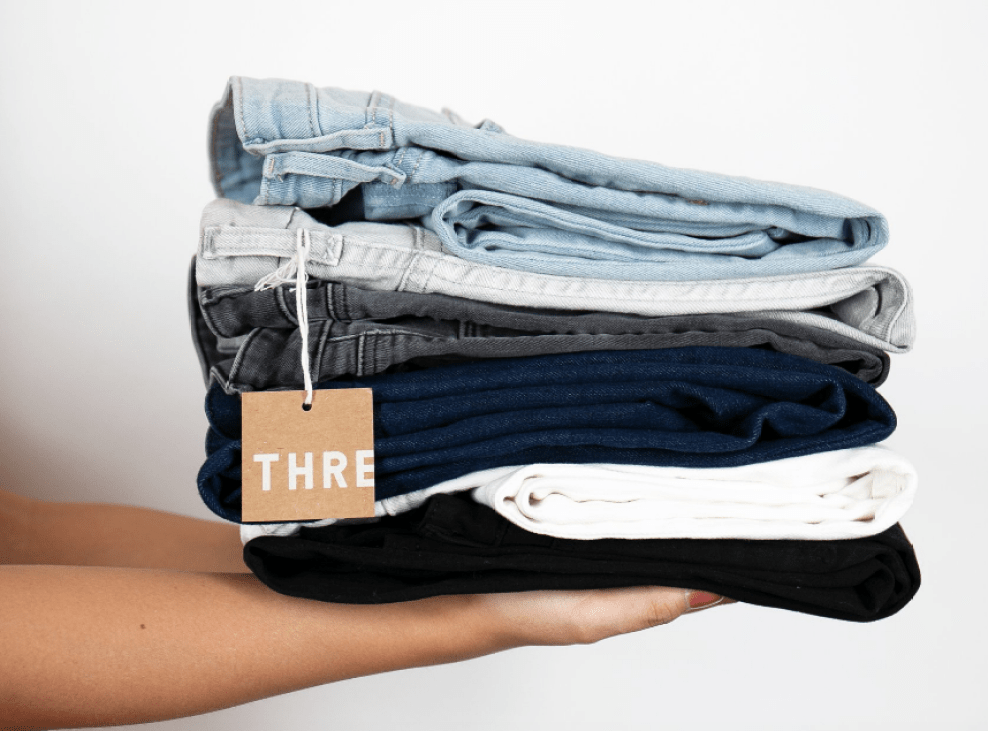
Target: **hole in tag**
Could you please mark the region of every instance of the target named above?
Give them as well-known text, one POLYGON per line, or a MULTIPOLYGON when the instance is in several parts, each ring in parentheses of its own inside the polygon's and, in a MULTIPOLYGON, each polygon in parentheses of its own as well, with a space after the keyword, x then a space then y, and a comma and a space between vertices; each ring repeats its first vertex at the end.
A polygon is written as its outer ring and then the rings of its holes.
POLYGON ((308 403, 303 403, 302 406, 302 410, 306 412, 310 412, 312 408, 312 404, 308 403))

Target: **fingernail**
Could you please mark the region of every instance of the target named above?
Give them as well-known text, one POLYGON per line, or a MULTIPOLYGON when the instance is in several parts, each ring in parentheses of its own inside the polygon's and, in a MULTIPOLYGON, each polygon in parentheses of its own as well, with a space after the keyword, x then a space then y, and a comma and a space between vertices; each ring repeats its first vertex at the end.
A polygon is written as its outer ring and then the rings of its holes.
POLYGON ((705 591, 691 591, 688 595, 688 599, 689 611, 693 611, 713 606, 723 601, 724 597, 705 591))

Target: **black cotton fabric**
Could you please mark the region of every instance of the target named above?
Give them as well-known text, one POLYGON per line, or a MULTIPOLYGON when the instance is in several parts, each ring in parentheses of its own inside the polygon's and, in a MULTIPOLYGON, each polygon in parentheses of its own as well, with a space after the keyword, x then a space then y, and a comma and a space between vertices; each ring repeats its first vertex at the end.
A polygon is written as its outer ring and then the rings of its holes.
POLYGON ((336 603, 371 604, 413 600, 439 595, 607 588, 659 585, 709 591, 744 602, 849 621, 868 622, 891 616, 908 603, 920 587, 920 574, 913 548, 898 524, 873 537, 840 541, 764 541, 721 539, 602 540, 583 541, 553 538, 526 532, 464 494, 436 495, 419 509, 371 523, 304 528, 293 537, 262 536, 244 546, 244 561, 263 583, 282 594, 336 603))

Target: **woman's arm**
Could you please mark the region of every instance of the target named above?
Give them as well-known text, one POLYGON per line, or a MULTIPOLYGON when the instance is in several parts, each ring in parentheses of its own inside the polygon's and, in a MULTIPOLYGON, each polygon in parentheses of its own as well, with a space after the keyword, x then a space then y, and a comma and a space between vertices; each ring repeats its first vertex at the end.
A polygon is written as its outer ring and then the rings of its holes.
POLYGON ((370 606, 328 604, 278 595, 244 572, 237 527, 139 508, 105 505, 43 503, 0 491, 0 565, 0 610, 0 728, 56 728, 145 722, 197 714, 337 680, 398 669, 458 661, 522 645, 586 643, 670 621, 686 611, 721 601, 711 594, 664 588, 443 597, 397 604, 370 606))
MULTIPOLYGON (((682 589, 653 588, 441 597, 396 604, 370 606, 329 604, 278 595, 249 575, 90 567, 4 566, 0 570, 0 717, 8 728, 55 728, 148 722, 202 713, 333 681, 392 670, 459 661, 523 645, 584 643, 669 622, 690 609, 690 595, 682 589)), ((696 591, 692 604, 719 599, 696 591)))
POLYGON ((76 503, 51 503, 35 500, 0 490, 0 564, 36 564, 71 566, 102 566, 171 569, 200 572, 248 572, 243 560, 238 528, 233 525, 187 517, 150 509, 119 505, 76 503))

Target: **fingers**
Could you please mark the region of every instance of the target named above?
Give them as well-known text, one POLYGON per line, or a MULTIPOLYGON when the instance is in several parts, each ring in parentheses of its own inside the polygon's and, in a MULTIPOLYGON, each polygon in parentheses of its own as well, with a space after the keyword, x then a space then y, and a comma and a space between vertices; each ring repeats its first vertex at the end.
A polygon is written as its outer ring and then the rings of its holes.
POLYGON ((684 614, 697 612, 734 601, 709 592, 665 587, 632 587, 628 588, 577 591, 542 591, 480 596, 476 597, 489 617, 493 617, 499 632, 513 636, 512 646, 590 644, 615 635, 633 632, 669 623, 684 614))

